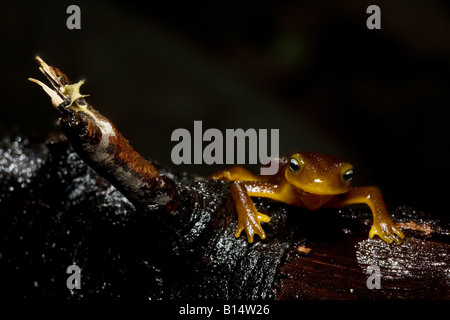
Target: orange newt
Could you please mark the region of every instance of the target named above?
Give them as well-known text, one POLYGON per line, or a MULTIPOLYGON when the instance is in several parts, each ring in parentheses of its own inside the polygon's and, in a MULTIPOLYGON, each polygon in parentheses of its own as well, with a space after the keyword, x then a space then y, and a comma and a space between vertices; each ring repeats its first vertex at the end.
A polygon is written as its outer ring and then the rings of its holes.
POLYGON ((235 236, 239 237, 242 231, 246 231, 248 242, 253 243, 255 233, 262 239, 267 238, 260 222, 270 222, 270 217, 257 211, 251 197, 262 197, 269 198, 295 206, 305 207, 312 211, 322 207, 339 207, 352 204, 367 204, 373 213, 373 224, 368 237, 377 235, 386 242, 393 242, 400 243, 400 238, 404 238, 402 231, 395 226, 386 207, 382 194, 377 187, 352 187, 353 169, 351 164, 335 157, 319 153, 309 152, 297 152, 288 157, 279 158, 279 171, 274 175, 255 175, 242 167, 238 166, 218 172, 211 177, 215 179, 236 181, 231 185, 231 192, 235 205, 238 217, 238 226, 235 236))

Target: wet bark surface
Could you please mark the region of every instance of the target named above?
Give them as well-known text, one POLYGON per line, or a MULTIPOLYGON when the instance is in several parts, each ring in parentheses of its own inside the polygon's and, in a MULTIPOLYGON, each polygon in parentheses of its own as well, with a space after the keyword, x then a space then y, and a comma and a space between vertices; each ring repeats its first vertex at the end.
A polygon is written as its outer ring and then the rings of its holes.
POLYGON ((34 299, 89 300, 115 298, 139 300, 158 299, 370 299, 403 298, 450 299, 449 226, 444 222, 436 221, 411 208, 401 207, 392 212, 394 221, 402 224, 406 237, 400 245, 386 243, 377 238, 367 239, 372 214, 366 209, 326 209, 313 212, 265 199, 255 198, 256 208, 271 217, 271 222, 263 225, 268 238, 249 244, 244 235, 237 239, 233 236, 237 225, 235 209, 229 194, 230 183, 206 179, 183 173, 179 174, 159 168, 161 172, 174 181, 183 201, 177 213, 169 213, 159 207, 138 210, 106 180, 85 164, 64 138, 34 144, 22 137, 3 139, 0 148, 0 291, 2 296, 14 299, 34 299), (74 263, 81 268, 81 289, 68 290, 66 268, 74 263), (381 289, 367 289, 367 266, 379 266, 381 289))

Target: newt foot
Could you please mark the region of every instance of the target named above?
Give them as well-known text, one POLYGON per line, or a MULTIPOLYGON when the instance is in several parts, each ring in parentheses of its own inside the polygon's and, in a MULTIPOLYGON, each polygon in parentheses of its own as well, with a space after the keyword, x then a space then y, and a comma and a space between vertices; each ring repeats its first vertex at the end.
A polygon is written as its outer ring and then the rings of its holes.
POLYGON ((261 222, 270 222, 270 217, 266 215, 256 211, 255 214, 248 214, 238 215, 238 227, 234 237, 239 238, 244 229, 247 235, 247 239, 249 243, 253 243, 254 239, 254 235, 257 234, 261 239, 265 239, 266 235, 261 225, 261 222))
POLYGON ((394 242, 398 244, 402 243, 401 242, 400 237, 401 239, 405 237, 403 233, 400 229, 395 226, 393 222, 382 222, 380 223, 374 223, 369 233, 369 237, 372 238, 376 235, 377 235, 383 240, 389 243, 394 242))

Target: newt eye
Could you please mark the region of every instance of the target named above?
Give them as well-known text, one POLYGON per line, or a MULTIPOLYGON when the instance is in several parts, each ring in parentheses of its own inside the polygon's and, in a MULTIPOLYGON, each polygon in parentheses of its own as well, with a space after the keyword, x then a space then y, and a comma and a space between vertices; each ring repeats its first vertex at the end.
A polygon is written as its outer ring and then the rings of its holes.
POLYGON ((342 174, 342 179, 343 181, 348 183, 348 182, 352 181, 353 177, 353 169, 349 169, 342 174))
POLYGON ((290 160, 289 169, 293 172, 298 172, 300 169, 301 168, 299 163, 298 160, 292 157, 290 160))

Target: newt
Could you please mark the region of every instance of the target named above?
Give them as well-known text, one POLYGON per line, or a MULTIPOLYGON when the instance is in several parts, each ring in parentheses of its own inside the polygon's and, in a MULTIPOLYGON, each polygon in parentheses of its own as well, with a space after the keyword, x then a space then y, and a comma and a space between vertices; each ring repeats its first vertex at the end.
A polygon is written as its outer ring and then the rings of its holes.
MULTIPOLYGON (((270 217, 257 211, 251 197, 266 197, 295 206, 305 207, 313 211, 322 207, 338 207, 359 203, 368 204, 373 214, 373 224, 368 237, 377 236, 386 241, 399 243, 404 234, 395 226, 386 207, 383 197, 379 189, 375 187, 352 187, 353 167, 347 162, 325 154, 306 152, 299 152, 280 159, 277 174, 256 176, 244 168, 239 166, 216 173, 212 178, 234 181, 231 187, 231 191, 238 217, 238 226, 235 236, 239 237, 244 229, 247 235, 247 240, 252 244, 255 233, 262 239, 267 238, 260 222, 270 222, 270 217)), ((84 81, 72 84, 66 75, 57 68, 47 65, 40 57, 36 57, 40 70, 48 79, 53 89, 35 79, 29 79, 39 85, 50 96, 53 106, 60 113, 59 123, 68 139, 81 158, 96 171, 108 180, 138 208, 161 207, 174 215, 179 213, 182 197, 173 181, 161 173, 140 155, 119 132, 112 123, 89 104, 80 92, 80 88, 84 81)))
POLYGON ((402 231, 395 226, 388 211, 382 194, 379 188, 372 186, 353 187, 353 166, 349 163, 333 156, 314 152, 296 152, 289 156, 279 158, 279 171, 273 175, 255 175, 241 166, 237 166, 217 172, 210 177, 216 179, 234 181, 231 187, 230 192, 235 204, 238 220, 238 226, 234 237, 239 238, 241 234, 245 229, 248 242, 253 243, 255 233, 262 239, 266 239, 266 234, 260 223, 270 221, 270 217, 257 211, 251 197, 261 197, 268 198, 294 206, 305 207, 310 210, 314 210, 326 207, 340 207, 353 204, 367 204, 373 213, 373 223, 369 233, 370 239, 376 235, 387 242, 401 243, 399 238, 404 238, 402 231))

